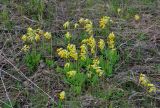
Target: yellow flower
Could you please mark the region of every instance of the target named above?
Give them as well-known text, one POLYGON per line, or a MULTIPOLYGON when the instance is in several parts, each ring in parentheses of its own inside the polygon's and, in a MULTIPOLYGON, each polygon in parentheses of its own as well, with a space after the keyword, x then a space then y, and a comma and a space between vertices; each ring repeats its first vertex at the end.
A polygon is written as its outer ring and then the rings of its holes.
POLYGON ((63 49, 58 49, 57 52, 58 50, 58 55, 62 58, 68 58, 69 56, 69 52, 67 50, 63 49))
POLYGON ((81 60, 85 61, 87 57, 87 46, 84 44, 83 43, 80 47, 80 54, 81 60))
POLYGON ((92 23, 88 23, 90 24, 86 24, 84 27, 86 31, 86 33, 87 31, 89 35, 92 35, 93 33, 93 27, 92 23))
POLYGON ((98 45, 101 51, 102 50, 103 50, 105 46, 105 43, 103 39, 100 39, 99 43, 98 44, 98 45))
POLYGON ((69 44, 67 45, 67 49, 69 52, 69 56, 73 58, 75 60, 79 59, 78 58, 78 54, 76 48, 77 47, 73 44, 69 44))
POLYGON ((121 10, 119 7, 117 10, 118 14, 120 14, 121 10))
POLYGON ((87 44, 91 47, 96 45, 96 42, 93 36, 90 36, 87 43, 89 43, 87 44))
POLYGON ((95 54, 95 46, 93 47, 91 47, 91 53, 94 54, 95 54))
POLYGON ((32 42, 34 40, 35 34, 34 30, 33 29, 29 27, 27 30, 27 32, 28 40, 32 42))
POLYGON ((96 70, 96 72, 100 78, 102 76, 104 72, 101 68, 102 67, 98 67, 96 70))
POLYGON ((25 35, 23 35, 21 39, 23 40, 21 41, 25 41, 23 42, 27 41, 27 36, 25 35))
POLYGON ((42 31, 44 30, 38 29, 36 30, 39 35, 43 35, 44 32, 42 31))
POLYGON ((76 51, 76 46, 73 44, 68 44, 67 46, 67 50, 75 52, 73 51, 76 51))
POLYGON ((64 67, 67 68, 69 68, 70 67, 70 63, 65 63, 64 67))
POLYGON ((99 63, 100 63, 98 58, 94 58, 93 60, 93 64, 91 66, 96 72, 99 77, 101 77, 102 76, 104 72, 99 65, 99 63))
POLYGON ((74 26, 75 30, 78 26, 79 28, 79 24, 77 23, 75 23, 74 26))
POLYGON ((82 43, 87 44, 88 43, 88 39, 84 39, 83 38, 82 43))
POLYGON ((115 36, 113 32, 111 33, 110 33, 107 39, 108 47, 112 49, 114 49, 115 43, 115 36))
POLYGON ((30 47, 29 45, 24 45, 22 49, 21 50, 25 52, 29 51, 30 47))
POLYGON ((33 42, 35 38, 34 35, 28 35, 28 38, 27 39, 31 42, 33 42))
POLYGON ((115 39, 115 34, 113 32, 109 34, 108 39, 114 41, 115 39))
POLYGON ((79 23, 82 24, 83 24, 85 20, 83 19, 85 18, 80 18, 79 23))
POLYGON ((115 46, 114 41, 109 41, 108 43, 108 47, 112 49, 116 49, 114 48, 115 46))
POLYGON ((92 72, 88 72, 90 73, 87 73, 87 77, 90 78, 92 77, 92 72))
POLYGON ((100 28, 104 29, 106 26, 106 24, 108 24, 110 20, 110 17, 106 16, 104 16, 100 19, 99 24, 100 28))
POLYGON ((144 86, 147 86, 149 82, 149 81, 145 75, 146 74, 142 74, 141 72, 139 79, 139 83, 144 86))
POLYGON ((92 23, 91 20, 87 19, 86 19, 83 21, 87 24, 91 24, 92 23))
POLYGON ((138 21, 140 20, 140 17, 137 13, 134 17, 135 20, 138 21))
POLYGON ((65 29, 68 29, 70 24, 70 22, 68 21, 64 23, 63 26, 65 29))
POLYGON ((93 61, 94 66, 95 65, 99 65, 100 61, 99 62, 99 58, 94 58, 93 61))
POLYGON ((65 35, 66 38, 69 39, 72 37, 70 33, 68 31, 65 35))
POLYGON ((156 92, 156 88, 154 84, 149 84, 147 85, 149 89, 148 90, 149 93, 155 92, 154 93, 156 92))
POLYGON ((60 100, 64 100, 65 98, 65 91, 63 91, 59 93, 59 98, 60 100))
POLYGON ((78 53, 76 52, 69 52, 70 58, 71 56, 74 60, 78 60, 78 53))
POLYGON ((98 75, 100 78, 104 73, 104 71, 100 71, 98 75))
POLYGON ((63 48, 59 48, 58 47, 57 52, 61 52, 59 51, 63 50, 63 48))
POLYGON ((67 72, 67 76, 70 77, 70 78, 75 76, 77 72, 73 70, 74 71, 71 71, 67 72))
POLYGON ((50 40, 52 36, 51 33, 47 32, 46 33, 45 31, 44 36, 47 40, 50 40))
POLYGON ((27 32, 33 32, 33 30, 30 26, 27 30, 27 32))
POLYGON ((38 34, 36 34, 35 39, 37 43, 40 39, 40 35, 38 34))
POLYGON ((89 38, 87 43, 91 48, 91 53, 94 54, 95 52, 96 42, 94 37, 93 36, 89 36, 91 37, 89 38))

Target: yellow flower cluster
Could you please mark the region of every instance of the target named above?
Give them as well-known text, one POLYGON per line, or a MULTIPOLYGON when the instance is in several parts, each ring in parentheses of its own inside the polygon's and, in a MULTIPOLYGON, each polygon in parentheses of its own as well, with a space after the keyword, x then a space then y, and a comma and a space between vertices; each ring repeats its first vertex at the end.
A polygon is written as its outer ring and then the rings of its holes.
POLYGON ((64 100, 65 98, 65 91, 63 91, 59 93, 59 98, 60 100, 64 100))
POLYGON ((68 29, 70 24, 70 22, 68 21, 64 23, 63 26, 65 29, 68 29))
POLYGON ((72 71, 68 71, 67 74, 68 77, 70 78, 75 76, 77 72, 73 70, 72 71))
POLYGON ((134 17, 135 20, 138 21, 140 20, 140 17, 137 13, 134 17))
POLYGON ((88 19, 80 18, 79 23, 84 26, 85 31, 90 35, 93 35, 93 25, 92 21, 88 19))
MULTIPOLYGON (((43 37, 47 40, 50 40, 52 36, 51 33, 47 32, 43 32, 43 30, 39 29, 35 29, 35 30, 29 27, 27 30, 27 33, 23 35, 22 34, 21 40, 26 43, 29 44, 27 43, 31 43, 35 41, 35 42, 39 42, 40 41, 42 36, 45 36, 43 37)), ((28 50, 30 46, 25 44, 22 49, 22 50, 26 52, 28 50)))
POLYGON ((154 84, 150 83, 150 82, 145 75, 141 73, 139 79, 139 83, 144 86, 147 87, 149 93, 155 92, 154 93, 156 92, 156 88, 154 84))
POLYGON ((70 33, 68 31, 65 35, 66 39, 70 39, 72 37, 70 33))
POLYGON ((122 8, 119 8, 117 9, 118 15, 120 15, 121 9, 122 8))
POLYGON ((51 33, 47 32, 43 32, 42 30, 38 29, 35 30, 29 27, 27 30, 27 33, 21 37, 22 41, 27 42, 25 41, 32 42, 35 40, 36 42, 40 41, 40 39, 43 35, 45 39, 50 40, 52 36, 51 37, 51 33))
POLYGON ((52 36, 51 33, 48 32, 44 33, 44 35, 45 39, 50 40, 52 36))
POLYGON ((84 43, 90 46, 91 50, 91 53, 94 54, 95 54, 96 42, 94 37, 92 36, 91 36, 87 39, 82 40, 82 43, 84 43))
POLYGON ((21 50, 25 52, 29 51, 30 47, 29 45, 24 45, 22 49, 21 50))
POLYGON ((100 19, 99 24, 100 28, 104 29, 106 26, 110 21, 110 17, 106 16, 104 16, 100 19))
POLYGON ((75 29, 79 27, 79 24, 77 23, 75 23, 74 26, 75 29))
POLYGON ((99 77, 101 77, 102 76, 104 72, 99 65, 99 63, 100 63, 98 58, 96 58, 93 60, 93 64, 91 66, 94 70, 95 68, 95 70, 99 77))
POLYGON ((65 59, 69 58, 69 53, 66 49, 60 48, 58 50, 57 48, 58 55, 62 58, 67 58, 65 59))
POLYGON ((103 39, 100 39, 98 43, 98 48, 99 46, 100 50, 103 50, 105 46, 105 43, 103 39))
POLYGON ((73 44, 68 44, 67 49, 69 52, 69 56, 75 60, 79 59, 78 58, 78 52, 77 54, 76 46, 73 44))
POLYGON ((115 45, 115 36, 113 32, 111 33, 110 33, 107 39, 108 47, 112 49, 114 49, 115 45))
POLYGON ((65 63, 64 68, 69 68, 70 67, 70 63, 65 63))
POLYGON ((74 59, 75 60, 79 59, 78 58, 78 54, 76 48, 77 47, 73 44, 68 44, 67 49, 68 50, 61 48, 57 49, 58 55, 62 58, 66 58, 66 59, 70 57, 74 59))
POLYGON ((82 44, 80 47, 80 57, 82 61, 85 61, 87 57, 87 48, 86 44, 82 44))

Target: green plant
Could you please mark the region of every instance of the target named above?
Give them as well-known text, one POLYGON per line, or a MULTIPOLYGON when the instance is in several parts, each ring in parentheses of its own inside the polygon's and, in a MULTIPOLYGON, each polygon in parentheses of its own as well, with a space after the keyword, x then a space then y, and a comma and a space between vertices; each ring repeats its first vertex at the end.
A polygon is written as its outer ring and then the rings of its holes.
POLYGON ((53 60, 48 59, 47 58, 45 62, 46 64, 49 68, 53 67, 54 63, 55 64, 53 60))
POLYGON ((28 54, 26 54, 25 58, 25 62, 27 66, 31 71, 35 71, 36 70, 39 63, 41 59, 41 54, 36 54, 36 52, 32 51, 34 52, 32 52, 28 54))
POLYGON ((40 20, 44 19, 43 18, 43 15, 45 7, 44 1, 42 0, 29 0, 29 1, 26 7, 28 11, 29 10, 30 11, 26 13, 28 13, 34 18, 40 20))
POLYGON ((9 29, 11 29, 14 25, 13 21, 10 21, 9 12, 7 8, 5 8, 1 11, 3 12, 0 12, 0 19, 2 22, 3 26, 9 29))
POLYGON ((1 107, 4 108, 9 108, 13 107, 20 108, 20 104, 15 101, 16 100, 10 100, 12 101, 7 101, 3 104, 2 105, 1 107))
MULTIPOLYGON (((72 37, 73 37, 71 33, 67 31, 65 35, 65 47, 67 48, 59 48, 57 49, 58 55, 60 58, 64 59, 65 63, 64 67, 58 69, 65 74, 64 81, 69 85, 72 92, 73 93, 78 95, 82 93, 83 88, 96 87, 99 83, 101 78, 102 80, 104 76, 112 76, 112 74, 114 70, 116 64, 119 59, 119 55, 116 49, 115 44, 115 38, 116 38, 114 33, 109 33, 110 29, 109 29, 112 22, 111 18, 106 16, 105 16, 100 19, 99 24, 100 30, 96 29, 96 34, 97 32, 103 36, 104 34, 104 36, 108 35, 107 40, 106 38, 106 43, 104 39, 98 39, 94 37, 93 24, 91 20, 82 18, 76 23, 74 24, 74 28, 77 29, 77 25, 79 27, 83 27, 84 29, 83 31, 82 29, 80 36, 82 37, 78 37, 79 48, 76 47, 76 45, 71 43, 72 41, 72 37)), ((71 28, 71 22, 68 21, 63 25, 65 29, 71 28)))
POLYGON ((53 55, 52 50, 53 50, 51 46, 52 45, 51 43, 53 42, 49 43, 51 40, 52 42, 52 37, 51 33, 42 31, 43 30, 37 29, 35 30, 31 28, 28 28, 27 31, 27 33, 21 37, 22 41, 23 41, 24 45, 21 50, 25 53, 25 57, 24 57, 26 65, 28 66, 31 71, 35 71, 36 70, 38 65, 40 61, 41 60, 45 60, 45 61, 49 68, 50 67, 52 66, 54 62, 53 61, 48 59, 46 54, 48 54, 48 55, 52 60, 53 55))

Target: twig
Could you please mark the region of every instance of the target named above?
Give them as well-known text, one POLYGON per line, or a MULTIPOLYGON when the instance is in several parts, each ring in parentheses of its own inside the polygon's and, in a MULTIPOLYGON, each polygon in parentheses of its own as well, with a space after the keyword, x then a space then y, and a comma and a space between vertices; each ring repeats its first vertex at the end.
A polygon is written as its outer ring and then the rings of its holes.
POLYGON ((1 69, 0 70, 1 71, 2 71, 10 76, 20 82, 22 82, 14 76, 5 71, 1 69))
POLYGON ((9 97, 8 93, 6 89, 6 87, 3 80, 2 75, 1 77, 1 81, 3 85, 6 95, 7 98, 10 104, 11 108, 13 108, 13 106, 9 97))

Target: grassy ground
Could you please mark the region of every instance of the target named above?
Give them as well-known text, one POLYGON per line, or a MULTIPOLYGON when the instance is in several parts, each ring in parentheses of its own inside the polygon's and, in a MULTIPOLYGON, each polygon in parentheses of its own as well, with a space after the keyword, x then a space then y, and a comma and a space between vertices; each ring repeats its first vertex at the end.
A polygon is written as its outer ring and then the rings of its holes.
MULTIPOLYGON (((66 91, 66 98, 62 103, 61 107, 68 108, 146 108, 160 108, 160 93, 148 93, 146 89, 138 83, 140 73, 145 74, 156 87, 160 89, 160 26, 160 4, 159 0, 85 0, 1 0, 0 3, 0 75, 1 79, 0 84, 0 106, 3 108, 50 108, 57 107, 58 99, 57 94, 63 90, 66 91), (53 53, 56 54, 56 50, 59 47, 64 45, 63 39, 65 30, 63 30, 63 23, 68 20, 75 21, 82 17, 91 19, 96 24, 101 17, 106 15, 109 16, 113 19, 114 23, 111 27, 111 31, 114 31, 116 35, 116 46, 120 55, 120 59, 114 70, 112 77, 105 77, 95 86, 90 86, 83 89, 81 93, 77 95, 70 91, 70 86, 63 80, 64 76, 57 67, 58 64, 63 66, 64 62, 55 55, 52 59, 44 52, 46 57, 54 63, 45 62, 42 58, 38 64, 36 69, 31 72, 24 62, 24 53, 20 51, 22 47, 21 36, 26 33, 27 27, 38 28, 51 32, 53 37, 52 43, 53 53), (140 21, 135 21, 133 17, 137 14, 141 15, 140 21), (117 8, 121 8, 121 14, 117 13, 117 8), (49 64, 53 64, 50 68, 49 64)), ((79 43, 75 40, 75 44, 79 43)), ((75 31, 71 29, 70 31, 75 31)))

